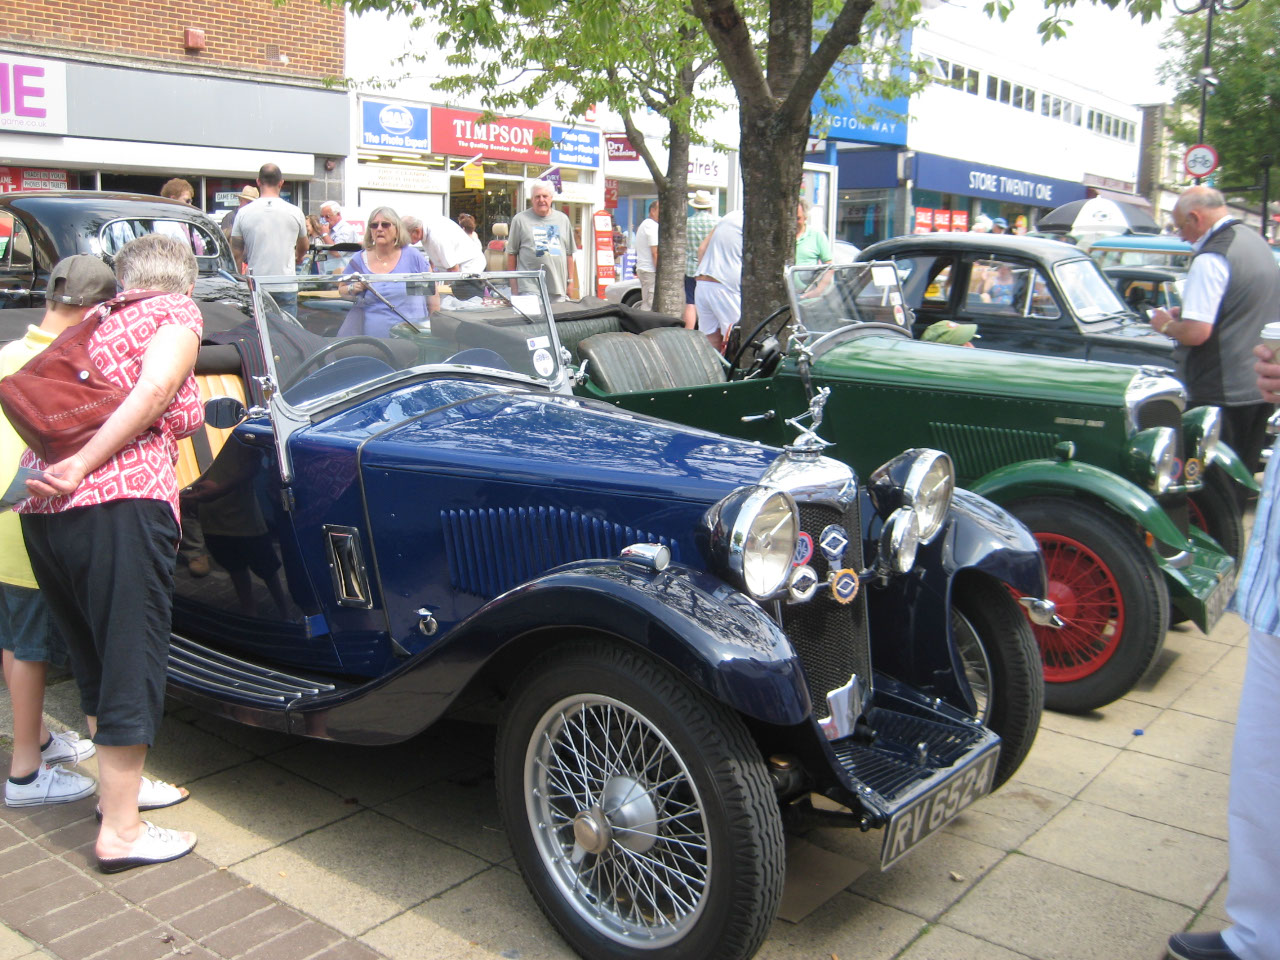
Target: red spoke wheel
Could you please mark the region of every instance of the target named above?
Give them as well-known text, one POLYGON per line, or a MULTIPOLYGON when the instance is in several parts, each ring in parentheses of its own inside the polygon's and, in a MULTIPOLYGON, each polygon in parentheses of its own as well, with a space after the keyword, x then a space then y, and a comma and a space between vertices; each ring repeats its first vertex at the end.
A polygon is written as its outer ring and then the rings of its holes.
POLYGON ((1133 524, 1109 510, 1081 501, 1061 499, 1037 499, 1013 505, 1010 510, 1032 530, 1044 553, 1049 583, 1048 593, 1065 625, 1061 628, 1035 627, 1043 664, 1046 688, 1045 705, 1052 710, 1078 713, 1096 709, 1123 696, 1139 680, 1159 650, 1169 623, 1169 595, 1163 576, 1133 524))

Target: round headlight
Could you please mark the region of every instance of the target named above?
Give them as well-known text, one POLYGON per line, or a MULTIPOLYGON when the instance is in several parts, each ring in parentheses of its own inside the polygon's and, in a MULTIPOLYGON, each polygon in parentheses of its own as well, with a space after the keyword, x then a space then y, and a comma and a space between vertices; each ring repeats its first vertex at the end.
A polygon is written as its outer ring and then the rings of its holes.
POLYGON ((1130 455, 1133 466, 1137 474, 1154 494, 1159 495, 1167 492, 1177 479, 1181 466, 1176 459, 1177 436, 1172 427, 1155 427, 1140 431, 1130 441, 1130 455))
POLYGON ((911 466, 904 485, 903 494, 904 502, 911 507, 916 516, 918 537, 921 543, 929 543, 941 528, 949 508, 955 486, 954 469, 949 457, 945 453, 927 449, 921 451, 911 466))
POLYGON ((793 499, 786 493, 761 487, 739 489, 721 501, 712 511, 712 540, 714 557, 724 572, 739 584, 740 588, 756 599, 769 599, 785 589, 792 567, 799 535, 798 512, 793 499))
POLYGON ((912 510, 898 509, 886 524, 882 536, 882 550, 887 556, 894 571, 898 573, 907 573, 913 567, 917 552, 922 540, 920 536, 918 521, 919 514, 912 510))
POLYGON ((1203 406, 1187 411, 1183 416, 1184 440, 1184 450, 1191 456, 1196 456, 1206 467, 1220 441, 1222 426, 1222 409, 1216 406, 1203 406))

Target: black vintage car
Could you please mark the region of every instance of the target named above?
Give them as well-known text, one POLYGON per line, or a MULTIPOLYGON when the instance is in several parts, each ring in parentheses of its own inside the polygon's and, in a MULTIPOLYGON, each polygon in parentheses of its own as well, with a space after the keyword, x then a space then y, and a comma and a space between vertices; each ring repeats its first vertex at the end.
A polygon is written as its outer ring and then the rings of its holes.
POLYGON ((200 267, 194 296, 199 302, 226 301, 248 308, 248 289, 227 275, 238 273, 228 242, 217 223, 192 205, 158 197, 120 193, 81 191, 28 191, 0 194, 0 324, 5 325, 5 340, 22 335, 7 328, 5 308, 41 306, 48 275, 59 259, 74 254, 100 255, 108 264, 120 246, 139 235, 160 232, 189 243, 200 267))
POLYGON ((979 348, 1146 365, 1177 370, 1176 342, 1155 332, 1119 295, 1091 258, 1073 245, 1054 240, 1017 236, 959 233, 906 236, 882 241, 861 251, 859 261, 892 260, 898 265, 905 300, 914 312, 913 331, 917 337, 930 325, 942 319, 978 324, 979 339, 973 342, 979 348))
POLYGON ((1104 267, 1103 272, 1114 286, 1126 305, 1145 321, 1149 321, 1152 310, 1159 308, 1167 310, 1181 307, 1183 288, 1187 274, 1184 268, 1146 265, 1121 265, 1104 267))

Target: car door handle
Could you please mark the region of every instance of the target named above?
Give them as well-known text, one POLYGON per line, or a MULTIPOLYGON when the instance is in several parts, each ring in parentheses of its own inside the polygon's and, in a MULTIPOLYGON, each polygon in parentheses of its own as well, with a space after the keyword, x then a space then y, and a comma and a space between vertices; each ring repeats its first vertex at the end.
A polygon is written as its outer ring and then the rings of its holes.
POLYGON ((740 418, 740 422, 745 423, 759 422, 763 421, 765 422, 773 420, 776 416, 775 410, 769 410, 763 413, 752 415, 745 415, 740 418))

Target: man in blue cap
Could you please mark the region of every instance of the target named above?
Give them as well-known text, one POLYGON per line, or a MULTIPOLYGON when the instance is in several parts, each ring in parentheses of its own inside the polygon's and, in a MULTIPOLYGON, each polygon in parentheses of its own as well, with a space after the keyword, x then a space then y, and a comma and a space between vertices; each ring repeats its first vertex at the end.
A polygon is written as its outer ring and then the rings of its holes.
POLYGON ((1008 221, 1002 217, 998 217, 993 220, 993 227, 991 232, 994 234, 1008 234, 1008 221))

